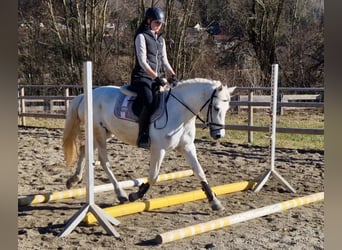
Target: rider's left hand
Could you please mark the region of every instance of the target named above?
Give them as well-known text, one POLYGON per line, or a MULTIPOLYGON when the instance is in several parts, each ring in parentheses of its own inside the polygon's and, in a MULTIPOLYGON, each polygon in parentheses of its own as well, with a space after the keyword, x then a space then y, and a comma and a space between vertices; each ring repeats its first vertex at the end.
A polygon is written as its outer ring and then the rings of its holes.
POLYGON ((162 78, 158 77, 157 76, 154 80, 157 85, 160 86, 165 86, 166 82, 164 82, 164 80, 162 78))
POLYGON ((171 86, 172 87, 176 87, 178 83, 178 78, 177 80, 176 75, 172 75, 168 80, 168 82, 171 86))

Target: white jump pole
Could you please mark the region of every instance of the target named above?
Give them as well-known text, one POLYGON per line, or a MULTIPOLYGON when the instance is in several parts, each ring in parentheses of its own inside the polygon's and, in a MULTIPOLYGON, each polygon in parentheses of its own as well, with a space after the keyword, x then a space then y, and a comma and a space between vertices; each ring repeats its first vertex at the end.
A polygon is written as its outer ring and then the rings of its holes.
POLYGON ((272 173, 288 188, 291 192, 296 193, 295 189, 275 170, 275 156, 276 134, 276 127, 277 107, 278 85, 278 64, 272 64, 271 90, 271 117, 270 128, 270 143, 269 150, 270 169, 263 174, 256 180, 257 184, 254 188, 254 192, 260 191, 263 186, 267 181, 272 173))
POLYGON ((280 212, 297 207, 319 201, 324 200, 324 192, 321 192, 297 198, 278 203, 236 214, 225 217, 219 218, 211 221, 205 222, 190 226, 174 230, 159 234, 154 239, 155 243, 159 244, 163 244, 186 238, 192 236, 219 229, 235 224, 253 219, 280 212))
MULTIPOLYGON (((50 201, 54 201, 63 199, 74 198, 86 195, 86 188, 86 187, 68 190, 52 192, 41 194, 23 196, 18 198, 18 206, 26 206, 34 204, 45 203, 50 201)), ((193 170, 189 169, 186 170, 161 174, 157 177, 157 182, 167 181, 168 180, 172 180, 193 175, 193 170)), ((129 188, 139 186, 143 183, 147 182, 148 178, 145 177, 129 180, 118 182, 122 188, 129 188)), ((112 183, 111 183, 95 186, 94 187, 94 193, 97 193, 114 190, 112 183)))
POLYGON ((68 235, 85 217, 88 211, 92 213, 96 217, 99 222, 104 228, 108 234, 114 235, 116 238, 120 237, 119 233, 117 232, 111 224, 118 225, 120 222, 116 219, 108 215, 99 207, 95 204, 94 199, 94 167, 95 163, 93 158, 93 118, 92 75, 92 65, 91 61, 85 61, 84 64, 83 78, 84 84, 85 106, 85 140, 87 172, 86 199, 86 203, 75 215, 71 217, 66 226, 63 230, 59 235, 61 237, 68 235))

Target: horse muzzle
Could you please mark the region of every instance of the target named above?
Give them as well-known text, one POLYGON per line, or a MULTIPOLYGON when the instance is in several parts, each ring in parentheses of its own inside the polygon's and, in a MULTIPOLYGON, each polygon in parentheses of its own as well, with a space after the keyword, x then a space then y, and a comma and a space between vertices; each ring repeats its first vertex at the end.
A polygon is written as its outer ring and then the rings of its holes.
POLYGON ((214 139, 216 140, 224 137, 225 135, 225 129, 221 128, 210 128, 210 136, 214 139))

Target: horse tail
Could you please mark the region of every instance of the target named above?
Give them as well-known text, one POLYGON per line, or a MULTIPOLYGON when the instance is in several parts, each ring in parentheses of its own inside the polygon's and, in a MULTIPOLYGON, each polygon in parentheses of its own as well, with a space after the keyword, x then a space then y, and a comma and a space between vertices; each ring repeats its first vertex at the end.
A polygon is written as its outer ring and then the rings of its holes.
POLYGON ((81 130, 81 121, 78 115, 78 108, 84 96, 85 95, 79 95, 73 99, 67 111, 64 128, 63 135, 63 142, 64 158, 66 163, 66 167, 71 168, 76 161, 79 155, 79 147, 80 143, 79 138, 81 130))

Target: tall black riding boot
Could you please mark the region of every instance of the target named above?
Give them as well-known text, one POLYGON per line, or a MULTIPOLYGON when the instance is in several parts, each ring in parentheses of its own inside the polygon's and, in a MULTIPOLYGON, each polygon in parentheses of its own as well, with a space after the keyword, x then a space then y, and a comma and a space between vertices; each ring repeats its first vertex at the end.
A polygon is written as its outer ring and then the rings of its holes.
POLYGON ((137 146, 141 148, 149 149, 150 147, 149 129, 150 119, 150 113, 149 109, 145 106, 144 106, 139 117, 139 133, 137 142, 137 146))

